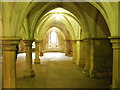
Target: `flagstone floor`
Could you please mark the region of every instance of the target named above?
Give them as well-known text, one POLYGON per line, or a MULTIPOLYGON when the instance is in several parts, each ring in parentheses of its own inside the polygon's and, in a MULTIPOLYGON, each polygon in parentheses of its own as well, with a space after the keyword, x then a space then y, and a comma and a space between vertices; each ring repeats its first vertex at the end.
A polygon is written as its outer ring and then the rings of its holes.
MULTIPOLYGON (((86 75, 86 73, 83 73, 83 71, 82 67, 77 66, 72 60, 72 57, 68 57, 63 53, 45 53, 43 57, 40 57, 41 61, 41 64, 33 64, 33 66, 35 73, 35 77, 31 78, 24 78, 25 60, 25 53, 21 54, 18 54, 17 65, 16 64, 17 70, 17 88, 109 88, 111 83, 106 80, 101 79, 97 79, 91 78, 86 75)), ((35 55, 33 52, 33 63, 34 61, 35 55)))

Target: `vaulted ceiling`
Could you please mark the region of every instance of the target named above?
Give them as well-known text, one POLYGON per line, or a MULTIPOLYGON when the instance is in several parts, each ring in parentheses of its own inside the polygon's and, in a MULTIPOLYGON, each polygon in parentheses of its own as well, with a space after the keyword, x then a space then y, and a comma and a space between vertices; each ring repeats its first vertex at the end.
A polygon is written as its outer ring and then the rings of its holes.
POLYGON ((60 30, 67 30, 62 32, 65 34, 67 34, 67 32, 71 35, 72 39, 80 39, 80 29, 82 34, 83 32, 83 37, 86 38, 94 37, 95 35, 94 31, 96 30, 96 23, 98 19, 99 14, 101 14, 105 20, 107 26, 108 26, 111 36, 120 36, 120 33, 118 29, 118 2, 65 2, 67 3, 63 2, 1 2, 0 5, 2 5, 2 10, 0 10, 1 14, 1 16, 0 14, 2 26, 1 24, 0 28, 2 28, 0 32, 2 33, 2 37, 11 37, 9 38, 15 37, 19 37, 20 34, 18 33, 22 33, 22 38, 25 39, 31 39, 35 38, 38 39, 43 38, 38 36, 44 35, 44 34, 49 28, 54 26, 60 28, 62 29, 60 30), (60 21, 59 19, 55 17, 56 13, 58 14, 58 11, 60 14, 60 21), (60 12, 60 9, 61 10, 63 11, 60 12), (64 28, 62 27, 63 25, 64 27, 64 28), (113 23, 114 21, 114 25, 113 23))

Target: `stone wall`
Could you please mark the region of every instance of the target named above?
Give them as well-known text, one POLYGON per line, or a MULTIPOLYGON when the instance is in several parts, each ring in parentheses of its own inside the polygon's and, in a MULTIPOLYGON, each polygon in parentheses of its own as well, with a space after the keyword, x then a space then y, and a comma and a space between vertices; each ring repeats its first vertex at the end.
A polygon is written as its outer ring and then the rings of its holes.
POLYGON ((58 33, 58 47, 56 48, 49 48, 49 36, 48 36, 44 39, 43 46, 43 52, 65 52, 65 39, 64 41, 63 37, 61 37, 58 33))
POLYGON ((90 43, 93 44, 94 44, 94 46, 91 51, 95 52, 91 54, 94 54, 90 56, 93 57, 91 61, 91 75, 93 75, 95 77, 106 77, 110 76, 111 78, 112 72, 112 64, 113 56, 112 52, 113 54, 112 47, 112 46, 109 40, 107 39, 95 39, 94 42, 90 43))

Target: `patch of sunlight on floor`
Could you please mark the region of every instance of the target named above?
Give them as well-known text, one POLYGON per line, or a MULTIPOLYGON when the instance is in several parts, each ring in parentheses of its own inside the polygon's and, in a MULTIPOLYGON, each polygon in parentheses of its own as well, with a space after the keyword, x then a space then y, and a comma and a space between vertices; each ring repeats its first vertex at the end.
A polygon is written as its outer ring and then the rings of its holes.
POLYGON ((51 52, 49 53, 44 53, 44 56, 39 59, 43 60, 56 61, 61 61, 72 60, 72 57, 65 56, 65 53, 55 53, 57 52, 53 53, 55 52, 51 52))
MULTIPOLYGON (((49 53, 44 53, 44 56, 41 57, 40 55, 40 60, 43 61, 49 61, 47 60, 52 61, 65 61, 72 60, 72 57, 66 56, 65 57, 65 53, 53 52, 47 52, 49 53)), ((25 58, 26 54, 24 53, 20 53, 19 55, 18 53, 17 59, 18 57, 17 62, 21 62, 25 60, 25 58)), ((35 58, 35 53, 32 53, 32 57, 33 63, 35 58)))

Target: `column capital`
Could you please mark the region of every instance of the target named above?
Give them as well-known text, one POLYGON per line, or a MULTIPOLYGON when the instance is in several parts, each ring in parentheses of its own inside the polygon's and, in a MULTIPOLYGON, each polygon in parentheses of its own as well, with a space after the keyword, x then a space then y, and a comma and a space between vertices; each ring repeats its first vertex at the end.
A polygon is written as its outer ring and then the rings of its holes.
POLYGON ((27 45, 32 45, 32 44, 34 40, 23 40, 26 46, 27 45))
POLYGON ((35 44, 36 47, 40 45, 40 41, 38 39, 37 41, 36 39, 35 44))
POLYGON ((79 40, 75 40, 76 42, 79 41, 80 42, 85 40, 81 39, 79 40))
POLYGON ((70 40, 74 43, 76 43, 76 40, 70 40))
POLYGON ((111 42, 113 46, 111 47, 114 49, 120 49, 120 37, 109 37, 110 41, 111 42))
POLYGON ((43 43, 44 40, 39 40, 40 43, 43 43))
POLYGON ((70 40, 64 40, 67 41, 72 41, 70 40))
POLYGON ((2 50, 5 51, 12 51, 16 50, 16 45, 19 43, 20 39, 21 38, 0 38, 0 43, 2 46, 2 50))
POLYGON ((107 38, 92 38, 89 40, 105 40, 109 38, 107 38))
POLYGON ((16 61, 15 63, 16 59, 15 61, 16 57, 15 59, 16 53, 15 54, 16 47, 20 40, 20 38, 9 38, 5 37, 7 38, 0 38, 0 44, 2 44, 2 52, 3 50, 2 55, 3 58, 2 63, 2 68, 3 66, 2 71, 3 78, 2 83, 3 84, 2 87, 5 88, 16 88, 16 69, 15 71, 16 65, 16 61))
POLYGON ((92 39, 90 38, 85 38, 84 41, 90 41, 92 39))
POLYGON ((85 41, 82 39, 80 40, 78 41, 85 41))
POLYGON ((35 40, 35 43, 40 43, 40 40, 35 40))

